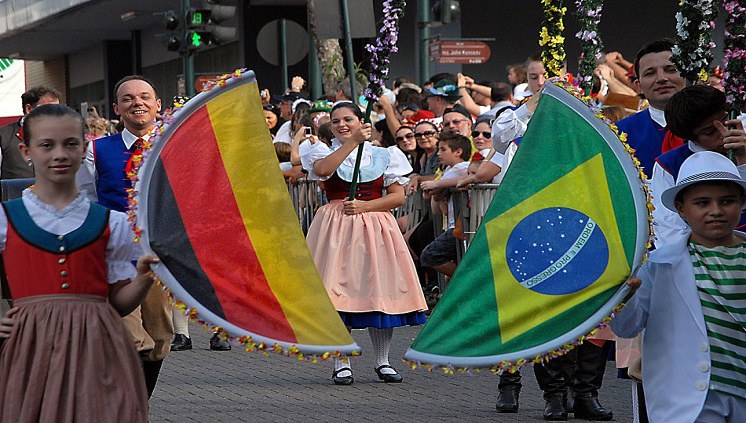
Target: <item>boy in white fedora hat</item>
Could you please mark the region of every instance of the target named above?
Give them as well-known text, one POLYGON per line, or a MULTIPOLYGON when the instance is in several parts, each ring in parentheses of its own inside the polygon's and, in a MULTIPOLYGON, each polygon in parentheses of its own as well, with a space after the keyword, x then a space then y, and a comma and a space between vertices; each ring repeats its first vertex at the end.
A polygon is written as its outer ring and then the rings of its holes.
POLYGON ((634 292, 626 306, 611 323, 612 330, 620 337, 631 338, 643 331, 642 361, 643 378, 649 421, 654 422, 741 422, 746 414, 746 274, 746 234, 735 231, 746 203, 746 184, 735 165, 725 156, 715 151, 695 152, 681 165, 675 185, 659 193, 662 205, 680 216, 688 224, 688 234, 652 252, 636 276, 628 281, 634 292))

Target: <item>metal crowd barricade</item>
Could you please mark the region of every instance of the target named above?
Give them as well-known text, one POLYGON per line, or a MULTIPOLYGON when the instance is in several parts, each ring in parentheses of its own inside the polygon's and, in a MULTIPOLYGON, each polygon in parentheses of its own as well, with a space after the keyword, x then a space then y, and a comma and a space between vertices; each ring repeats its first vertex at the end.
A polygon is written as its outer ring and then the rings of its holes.
MULTIPOLYGON (((452 190, 451 197, 454 207, 454 215, 460 219, 460 229, 462 234, 457 245, 457 263, 459 263, 470 244, 500 184, 475 184, 468 191, 452 190)), ((296 184, 287 184, 289 194, 304 234, 306 235, 318 208, 327 203, 325 193, 321 190, 316 180, 298 179, 296 184)), ((403 217, 407 218, 406 231, 410 231, 421 222, 432 217, 435 238, 444 231, 445 216, 432 214, 430 200, 423 198, 422 191, 419 190, 405 198, 405 204, 391 211, 398 220, 403 217)), ((446 284, 445 278, 439 273, 438 284, 442 293, 445 288, 446 284)))
POLYGON ((464 225, 465 245, 466 250, 471 242, 488 209, 500 184, 474 184, 470 190, 470 204, 468 204, 468 217, 466 221, 462 221, 464 225))
POLYGON ((287 183, 288 190, 293 206, 302 228, 304 235, 306 235, 317 210, 326 203, 325 193, 319 187, 317 181, 311 180, 304 178, 299 178, 296 184, 287 183))
POLYGON ((430 204, 429 200, 424 199, 421 190, 418 190, 411 195, 406 197, 403 205, 393 210, 394 216, 398 219, 403 217, 407 217, 406 232, 410 230, 426 219, 430 216, 430 204))
POLYGON ((474 184, 468 191, 456 190, 451 190, 451 199, 453 203, 454 211, 454 215, 459 219, 461 235, 460 237, 457 230, 455 234, 460 241, 457 248, 457 262, 458 264, 471 243, 478 228, 494 196, 499 184, 474 184))
MULTIPOLYGON (((451 194, 454 206, 455 216, 460 217, 463 239, 457 251, 458 263, 468 248, 500 184, 474 184, 469 191, 452 190, 451 194)), ((317 181, 302 178, 297 180, 297 184, 286 184, 296 213, 304 233, 306 234, 318 208, 327 203, 325 194, 319 187, 317 181)), ((418 190, 410 196, 406 197, 405 204, 391 211, 397 219, 407 217, 406 231, 410 230, 426 219, 431 216, 430 201, 423 198, 422 191, 418 190)), ((443 232, 443 221, 442 216, 433 216, 436 237, 443 232)))

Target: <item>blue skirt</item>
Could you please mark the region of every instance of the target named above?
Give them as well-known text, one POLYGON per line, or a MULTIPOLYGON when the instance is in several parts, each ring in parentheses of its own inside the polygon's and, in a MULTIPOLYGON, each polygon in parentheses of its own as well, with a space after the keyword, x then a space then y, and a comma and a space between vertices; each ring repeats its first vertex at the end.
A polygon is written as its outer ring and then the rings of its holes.
POLYGON ((345 325, 354 329, 362 329, 370 327, 381 328, 392 328, 396 327, 420 325, 426 323, 426 317, 424 312, 419 311, 402 314, 392 315, 379 312, 364 312, 360 313, 348 312, 341 312, 340 310, 339 314, 345 325))

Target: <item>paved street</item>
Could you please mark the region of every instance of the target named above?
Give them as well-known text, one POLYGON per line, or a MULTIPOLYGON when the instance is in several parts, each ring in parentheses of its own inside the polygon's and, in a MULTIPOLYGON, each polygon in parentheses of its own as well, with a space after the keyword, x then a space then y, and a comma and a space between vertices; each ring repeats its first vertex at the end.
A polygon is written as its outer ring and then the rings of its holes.
MULTIPOLYGON (((494 410, 498 378, 488 372, 475 375, 447 375, 409 368, 399 361, 419 329, 407 328, 396 330, 391 355, 392 363, 405 376, 402 384, 387 385, 379 382, 373 370, 370 357, 362 356, 353 361, 355 384, 347 387, 332 385, 332 362, 313 364, 273 354, 267 357, 255 352, 250 353, 236 348, 228 352, 209 351, 209 334, 196 325, 190 325, 194 350, 172 353, 166 361, 150 406, 151 422, 246 422, 269 421, 375 422, 388 421, 415 422, 468 422, 472 421, 525 422, 542 421, 543 401, 531 369, 524 370, 524 386, 521 396, 521 407, 517 415, 498 415, 494 410)), ((602 404, 614 411, 615 421, 628 422, 632 420, 630 410, 630 382, 618 379, 610 362, 600 396, 602 404)), ((353 336, 363 349, 368 350, 372 347, 366 331, 354 331, 353 336)))

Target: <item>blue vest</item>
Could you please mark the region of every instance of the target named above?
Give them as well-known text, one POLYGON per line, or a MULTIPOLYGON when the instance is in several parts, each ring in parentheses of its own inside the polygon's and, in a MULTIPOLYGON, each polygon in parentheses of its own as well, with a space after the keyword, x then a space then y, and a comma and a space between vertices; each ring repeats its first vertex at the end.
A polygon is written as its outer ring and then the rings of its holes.
MULTIPOLYGON (((661 155, 655 161, 667 172, 673 176, 674 180, 678 179, 679 172, 682 165, 685 160, 695 153, 688 147, 688 143, 683 145, 661 155)), ((746 211, 742 211, 740 221, 738 227, 735 229, 742 230, 746 229, 746 211)))
POLYGON ((131 182, 127 176, 125 170, 126 164, 135 150, 134 143, 131 149, 127 149, 120 133, 94 140, 93 148, 95 159, 97 196, 99 204, 110 209, 126 213, 128 205, 128 194, 126 190, 131 187, 131 182))
POLYGON ((616 125, 620 131, 627 133, 627 141, 630 146, 636 150, 635 155, 640 162, 644 172, 649 179, 652 175, 652 170, 656 159, 661 153, 664 138, 667 130, 651 119, 649 108, 633 115, 619 121, 616 125))
POLYGON ((679 171, 684 161, 695 153, 689 148, 688 143, 683 145, 665 153, 659 156, 656 161, 664 170, 673 176, 675 182, 678 178, 679 171))

